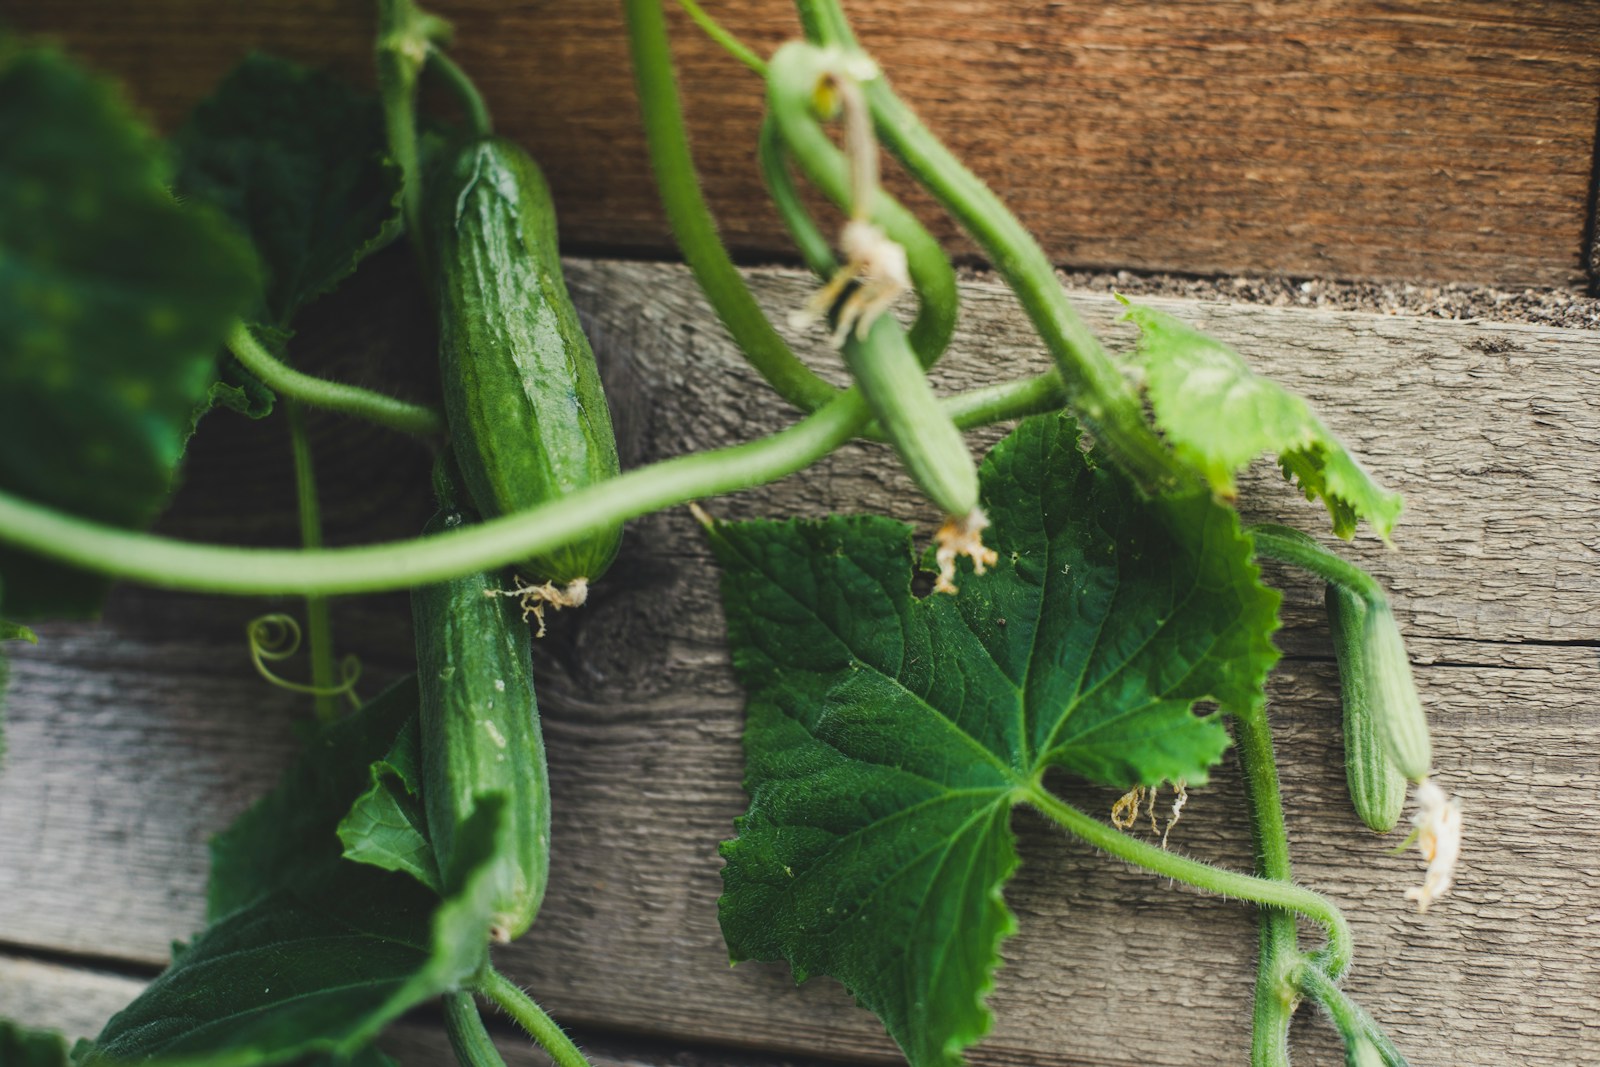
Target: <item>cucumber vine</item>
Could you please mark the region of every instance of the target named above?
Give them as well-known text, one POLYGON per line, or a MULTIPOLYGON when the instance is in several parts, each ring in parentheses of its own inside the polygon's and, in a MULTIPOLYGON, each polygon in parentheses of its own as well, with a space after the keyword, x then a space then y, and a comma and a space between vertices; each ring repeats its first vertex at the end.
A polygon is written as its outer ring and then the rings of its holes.
MULTIPOLYGON (((760 308, 726 251, 698 181, 677 93, 662 0, 622 0, 648 150, 672 233, 714 312, 757 373, 799 413, 791 425, 752 442, 619 471, 605 399, 561 276, 548 188, 522 149, 496 136, 485 99, 447 52, 452 27, 409 0, 379 0, 377 100, 286 62, 255 56, 225 81, 167 147, 142 130, 110 87, 51 51, 0 38, 0 124, 24 145, 0 163, 0 193, 38 209, 0 214, 0 270, 41 279, 0 293, 0 422, 26 430, 0 437, 0 612, 25 620, 93 613, 109 578, 209 593, 303 596, 311 683, 287 682, 267 666, 299 648, 300 624, 280 613, 249 624, 250 656, 265 679, 316 699, 315 738, 273 791, 213 841, 207 928, 71 1062, 249 1067, 321 1055, 383 1065, 372 1042, 407 1009, 440 998, 452 1049, 467 1067, 500 1065, 477 1002, 498 1005, 562 1067, 587 1067, 583 1054, 548 1015, 492 965, 490 949, 534 923, 548 871, 549 792, 524 623, 513 604, 580 608, 630 519, 795 475, 855 438, 889 442, 942 525, 924 552, 908 527, 873 515, 727 524, 694 507, 720 562, 733 663, 750 697, 745 739, 750 807, 723 848, 722 930, 734 959, 787 959, 797 979, 831 974, 879 1017, 914 1067, 954 1067, 993 1024, 985 999, 1015 922, 1002 892, 1018 863, 1010 812, 1025 805, 1096 849, 1165 878, 1256 905, 1261 923, 1250 1062, 1288 1064, 1288 1022, 1301 1001, 1325 1010, 1354 1064, 1406 1062, 1376 1021, 1340 987, 1357 956, 1348 921, 1327 897, 1294 881, 1265 692, 1281 595, 1262 583, 1258 559, 1282 561, 1322 579, 1341 673, 1352 805, 1373 830, 1394 828, 1412 782, 1426 879, 1408 895, 1424 910, 1450 889, 1463 814, 1435 782, 1427 724, 1392 609, 1377 581, 1303 531, 1241 522, 1233 507, 1238 471, 1266 453, 1348 540, 1362 521, 1388 542, 1401 502, 1372 478, 1299 397, 1253 372, 1235 351, 1169 316, 1124 302, 1141 335, 1135 352, 1114 357, 1074 311, 1044 252, 1001 201, 920 122, 855 38, 838 0, 796 0, 803 36, 763 58, 692 0, 679 0, 692 20, 762 84, 769 110, 754 148, 773 204, 822 287, 792 322, 823 321, 854 382, 837 389, 804 363, 760 308), (442 410, 294 368, 297 314, 402 232, 436 301, 445 402, 442 410), (197 420, 217 406, 258 418, 283 405, 297 484, 301 548, 253 548, 184 542, 149 533, 197 420), (326 549, 303 412, 310 407, 364 420, 434 444, 440 516, 424 537, 326 549), (879 151, 887 151, 967 232, 1018 297, 1055 369, 938 398, 925 375, 951 342, 960 302, 953 265, 919 220, 879 184, 879 151), (1167 830, 1231 745, 1243 771, 1257 857, 1253 873, 1209 866, 1125 831, 1167 782, 1176 792, 1167 830), (420 673, 362 704, 354 695, 358 666, 334 664, 328 596, 412 589, 420 673), (1105 820, 1063 801, 1051 785, 1061 773, 1129 791, 1105 820), (440 80, 464 119, 453 125, 418 120, 419 84, 440 80), (960 431, 1021 420, 979 465, 960 431), (801 190, 804 181, 842 213, 836 250, 801 190), (142 275, 125 279, 104 266, 136 248, 142 275), (891 312, 907 291, 918 301, 909 326, 891 312), (1321 930, 1321 945, 1302 947, 1298 919, 1321 930)), ((32 1066, 68 1062, 62 1042, 0 1022, 0 1043, 32 1066)), ((0 640, 34 635, 0 620, 0 640)))

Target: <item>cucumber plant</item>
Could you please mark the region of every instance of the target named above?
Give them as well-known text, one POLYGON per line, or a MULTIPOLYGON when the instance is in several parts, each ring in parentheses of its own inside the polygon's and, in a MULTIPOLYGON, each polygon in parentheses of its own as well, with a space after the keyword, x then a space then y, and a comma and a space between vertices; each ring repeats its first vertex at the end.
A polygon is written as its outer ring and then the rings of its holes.
MULTIPOLYGON (((247 1067, 317 1059, 385 1064, 372 1042, 404 1011, 439 998, 456 1057, 471 1067, 499 1064, 477 1001, 500 1005, 563 1067, 586 1062, 558 1025, 493 966, 490 945, 523 935, 536 920, 548 871, 549 786, 529 653, 526 613, 578 605, 615 558, 628 519, 792 475, 856 437, 889 442, 943 524, 924 553, 907 527, 872 515, 725 524, 698 510, 719 561, 733 663, 750 696, 745 741, 750 808, 723 849, 722 929, 734 959, 787 959, 797 977, 831 974, 879 1017, 914 1067, 953 1067, 993 1023, 984 1000, 1015 922, 1002 893, 1018 862, 1009 816, 1026 805, 1097 849, 1176 881, 1257 905, 1262 923, 1250 1053, 1256 1067, 1288 1063, 1288 1019, 1301 1001, 1325 1009, 1354 1064, 1406 1062, 1377 1022, 1340 988, 1355 956, 1349 924, 1328 898, 1294 881, 1265 698, 1281 595, 1263 583, 1258 559, 1279 559, 1323 579, 1342 683, 1351 802, 1374 831, 1399 823, 1407 779, 1416 785, 1415 839, 1429 866, 1413 898, 1426 909, 1451 887, 1462 813, 1434 781, 1429 731, 1392 609, 1375 580, 1299 530, 1243 524, 1232 507, 1238 470, 1266 452, 1348 539, 1362 522, 1389 541, 1401 510, 1300 398, 1252 372, 1236 352, 1167 315, 1129 304, 1138 348, 1119 362, 1074 313, 1043 252, 1002 203, 918 121, 856 41, 837 0, 797 0, 805 36, 764 59, 687 0, 691 18, 764 82, 769 111, 756 149, 773 202, 822 287, 796 320, 825 319, 854 381, 838 390, 805 365, 759 308, 723 248, 692 167, 660 0, 622 0, 649 151, 673 233, 714 311, 762 377, 801 412, 793 425, 756 441, 621 471, 600 378, 562 281, 550 193, 534 160, 494 132, 482 95, 446 52, 451 27, 408 0, 379 0, 378 101, 284 62, 256 57, 229 78, 166 149, 142 130, 106 85, 50 51, 0 40, 0 127, 20 149, 1 161, 1 219, 0 418, 19 430, 0 436, 0 614, 23 620, 93 612, 109 577, 209 593, 303 595, 316 731, 280 785, 213 842, 207 928, 71 1062, 247 1067), (289 362, 297 313, 404 231, 436 297, 444 410, 298 372, 289 362), (302 548, 256 549, 178 542, 147 533, 198 417, 217 405, 257 418, 284 407, 299 489, 302 548), (358 548, 324 549, 300 410, 324 407, 433 442, 441 517, 419 538, 358 548), (877 179, 880 146, 954 216, 1016 292, 1055 369, 939 398, 924 373, 949 344, 959 302, 949 258, 877 179), (1046 782, 1060 772, 1143 796, 1201 787, 1231 744, 1242 767, 1258 851, 1253 874, 1199 864, 1064 802, 1046 782), (412 589, 419 673, 342 715, 357 676, 337 679, 326 597, 412 589), (418 122, 418 84, 438 76, 466 116, 459 129, 418 122), (844 214, 836 253, 796 180, 809 181, 844 214), (959 431, 1022 419, 979 466, 959 431), (909 327, 889 312, 908 290, 919 306, 909 327), (139 249, 136 278, 106 268, 139 249), (1321 944, 1303 948, 1298 918, 1321 931, 1321 944), (926 597, 912 591, 920 570, 936 576, 926 597)), ((67 1062, 63 1042, 0 1023, 0 1050, 30 1066, 67 1062)), ((271 634, 300 632, 288 616, 251 625, 252 652, 265 677, 271 634)), ((0 622, 0 640, 34 636, 18 622, 0 622)))

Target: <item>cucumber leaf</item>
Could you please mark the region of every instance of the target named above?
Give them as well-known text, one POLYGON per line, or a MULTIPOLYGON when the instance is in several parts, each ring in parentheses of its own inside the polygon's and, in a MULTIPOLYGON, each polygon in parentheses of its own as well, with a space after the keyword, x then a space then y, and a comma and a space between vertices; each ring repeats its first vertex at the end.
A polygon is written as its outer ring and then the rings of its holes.
POLYGON ((338 1057, 356 1054, 405 1011, 465 984, 485 962, 493 894, 492 868, 503 812, 495 801, 486 801, 463 828, 459 843, 469 851, 469 875, 458 892, 443 901, 410 878, 339 859, 302 871, 286 885, 211 924, 137 1000, 110 1020, 85 1062, 91 1066, 158 1059, 164 1065, 243 1067, 292 1062, 320 1052, 338 1057))
POLYGON ((1337 535, 1348 540, 1362 518, 1387 542, 1403 507, 1400 495, 1381 488, 1315 415, 1305 400, 1251 371, 1238 352, 1165 313, 1130 304, 1124 317, 1136 323, 1142 332, 1134 358, 1144 374, 1147 395, 1157 423, 1178 455, 1201 472, 1215 491, 1228 499, 1235 495, 1235 474, 1262 453, 1275 452, 1285 476, 1295 480, 1308 499, 1324 501, 1337 535))
MULTIPOLYGON (((213 212, 172 200, 162 146, 132 116, 115 89, 52 51, 0 45, 0 264, 0 489, 98 521, 129 528, 148 527, 167 497, 195 409, 214 379, 214 360, 229 325, 246 308, 257 283, 249 250, 213 212)), ((98 609, 107 581, 0 546, 0 573, 6 577, 8 611, 16 618, 89 615, 98 609)))
POLYGON ((7 1067, 70 1067, 69 1047, 64 1037, 59 1032, 30 1029, 0 1018, 0 1065, 7 1067))
POLYGON ((400 733, 417 718, 419 698, 415 676, 407 676, 364 705, 355 714, 334 723, 310 738, 300 758, 286 771, 279 785, 211 841, 211 870, 207 893, 207 917, 214 921, 271 892, 284 888, 307 868, 319 866, 340 856, 339 824, 371 778, 369 766, 386 755, 400 733))
POLYGON ((93 1065, 159 1059, 160 1063, 237 1067, 291 1062, 320 1054, 340 1058, 358 1054, 376 1067, 378 1053, 362 1051, 384 1027, 408 1009, 464 984, 485 961, 494 894, 493 873, 504 814, 497 800, 486 800, 460 832, 466 874, 456 891, 443 899, 410 877, 343 860, 336 828, 371 775, 369 764, 401 745, 396 737, 415 726, 417 699, 415 679, 405 679, 349 717, 321 731, 275 789, 213 843, 214 862, 209 897, 211 925, 186 946, 175 946, 173 964, 135 1002, 109 1022, 84 1062, 93 1065))
POLYGON ((1236 514, 1204 492, 1148 502, 1114 470, 1095 468, 1077 448, 1078 427, 1064 416, 1029 419, 993 451, 980 472, 998 563, 984 575, 963 574, 957 595, 914 596, 911 530, 876 516, 713 525, 709 538, 724 568, 723 594, 735 667, 750 696, 745 740, 750 808, 726 845, 720 918, 732 959, 788 960, 798 982, 813 974, 833 975, 882 1020, 914 1067, 953 1066, 992 1023, 985 1005, 1002 939, 1016 927, 1001 892, 1018 863, 1008 817, 1053 766, 1119 788, 1171 779, 1202 783, 1229 741, 1219 717, 1194 714, 1200 698, 1236 708, 1260 699, 1273 650, 1278 594, 1262 585, 1236 514))
POLYGON ((173 140, 180 160, 178 187, 184 196, 205 200, 219 207, 249 235, 266 269, 254 322, 286 328, 300 310, 347 278, 364 258, 399 236, 399 171, 387 159, 382 109, 375 98, 355 92, 332 75, 259 53, 246 58, 195 111, 173 140))
POLYGON ((416 719, 407 722, 385 758, 370 765, 371 787, 358 798, 338 827, 338 836, 345 846, 344 858, 389 870, 407 873, 437 893, 443 890, 433 849, 427 835, 426 816, 421 800, 422 766, 420 730, 416 719))

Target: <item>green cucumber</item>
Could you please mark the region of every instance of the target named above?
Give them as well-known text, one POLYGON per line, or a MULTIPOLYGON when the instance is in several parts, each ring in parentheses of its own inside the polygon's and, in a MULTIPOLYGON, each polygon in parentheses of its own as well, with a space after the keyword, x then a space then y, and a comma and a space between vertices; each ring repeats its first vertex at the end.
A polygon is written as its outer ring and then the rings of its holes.
POLYGON ((1364 637, 1364 654, 1372 683, 1372 698, 1383 726, 1391 761, 1408 780, 1419 782, 1430 775, 1432 766, 1431 738, 1402 637, 1389 604, 1368 604, 1364 637))
MULTIPOLYGON (((427 232, 439 306, 443 392, 451 442, 468 491, 479 513, 490 518, 529 509, 617 475, 619 468, 615 437, 592 350, 582 331, 562 277, 555 218, 548 186, 536 163, 512 142, 492 137, 455 149, 432 176, 427 197, 427 232)), ((525 561, 523 578, 565 584, 598 578, 615 558, 621 535, 620 523, 594 530, 590 537, 525 561)))
POLYGON ((1373 705, 1374 693, 1362 647, 1369 609, 1361 596, 1332 582, 1325 589, 1325 602, 1339 667, 1347 780, 1353 807, 1365 825, 1378 832, 1388 832, 1398 824, 1406 799, 1406 780, 1390 759, 1388 736, 1373 705))
MULTIPOLYGON (((446 894, 461 880, 454 857, 457 834, 481 803, 498 795, 504 810, 501 847, 497 851, 492 937, 507 942, 525 933, 537 913, 547 882, 550 809, 548 774, 533 685, 528 632, 512 602, 494 594, 500 586, 498 574, 481 573, 416 588, 411 595, 417 649, 425 808, 428 829, 446 894)), ((430 524, 430 531, 461 525, 461 515, 447 511, 430 524)))

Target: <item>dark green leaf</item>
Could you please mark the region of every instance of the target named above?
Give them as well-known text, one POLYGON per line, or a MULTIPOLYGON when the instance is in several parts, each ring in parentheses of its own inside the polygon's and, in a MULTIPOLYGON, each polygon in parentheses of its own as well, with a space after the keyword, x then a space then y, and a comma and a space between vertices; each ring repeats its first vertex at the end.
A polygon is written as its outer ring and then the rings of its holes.
POLYGON ((1358 520, 1364 518, 1387 541, 1403 507, 1400 495, 1381 489, 1315 415, 1304 399, 1253 373, 1236 351, 1169 315, 1147 308, 1130 305, 1126 314, 1142 331, 1136 359, 1144 371, 1147 393, 1156 421, 1179 456, 1202 472, 1217 493, 1233 495, 1235 474, 1262 453, 1275 453, 1285 474, 1296 481, 1309 499, 1322 499, 1329 511, 1337 536, 1352 537, 1358 520))
POLYGON ((336 859, 217 921, 129 1007, 111 1019, 87 1062, 93 1065, 158 1060, 165 1065, 244 1067, 292 1062, 316 1054, 347 1056, 357 1053, 403 1012, 464 984, 485 963, 493 890, 490 874, 503 811, 491 800, 465 825, 460 843, 467 849, 469 876, 458 893, 443 901, 410 878, 336 859))
POLYGON ((4 1067, 69 1067, 69 1049, 65 1038, 57 1032, 27 1029, 15 1023, 0 1018, 0 1064, 4 1067))
POLYGON ((1228 743, 1222 723, 1192 710, 1200 698, 1237 708, 1259 699, 1274 652, 1277 594, 1261 585, 1235 514, 1203 493, 1149 503, 1112 471, 1093 468, 1077 449, 1078 429, 1068 418, 1028 420, 995 449, 982 468, 983 496, 1000 562, 984 576, 963 575, 958 596, 913 597, 911 531, 881 518, 717 525, 711 539, 725 569, 723 588, 735 665, 750 695, 746 745, 751 805, 725 855, 722 927, 734 959, 788 959, 798 980, 817 973, 835 976, 880 1017, 915 1067, 953 1064, 991 1025, 983 1000, 998 962, 998 945, 1015 924, 1000 895, 1017 862, 1008 816, 1052 766, 1119 788, 1170 779, 1201 783, 1228 743))
POLYGON ((435 892, 443 890, 434 853, 427 836, 426 817, 419 792, 422 783, 420 733, 416 720, 408 721, 385 759, 371 764, 371 788, 361 795, 338 827, 338 836, 345 846, 344 857, 388 870, 407 873, 435 892))
POLYGON ((348 718, 336 722, 310 741, 300 759, 287 771, 279 785, 211 842, 212 865, 208 891, 208 918, 218 920, 263 895, 282 888, 305 871, 338 857, 341 850, 337 829, 354 800, 371 780, 370 765, 385 755, 404 726, 417 716, 418 694, 414 676, 393 685, 348 718))
POLYGON ((300 309, 350 275, 363 258, 398 235, 399 171, 387 163, 383 117, 376 99, 356 93, 333 76, 273 57, 250 55, 195 112, 173 140, 181 162, 177 185, 183 194, 217 204, 250 236, 266 268, 265 286, 254 322, 286 329, 300 309))
MULTIPOLYGON (((214 380, 213 361, 229 324, 245 307, 256 284, 248 248, 208 211, 182 207, 170 197, 160 145, 133 119, 113 88, 50 51, 0 49, 0 257, 0 488, 96 520, 131 528, 147 527, 166 498, 195 407, 214 380)), ((103 595, 105 580, 0 548, 0 572, 6 576, 8 609, 15 617, 93 613, 103 595)))

